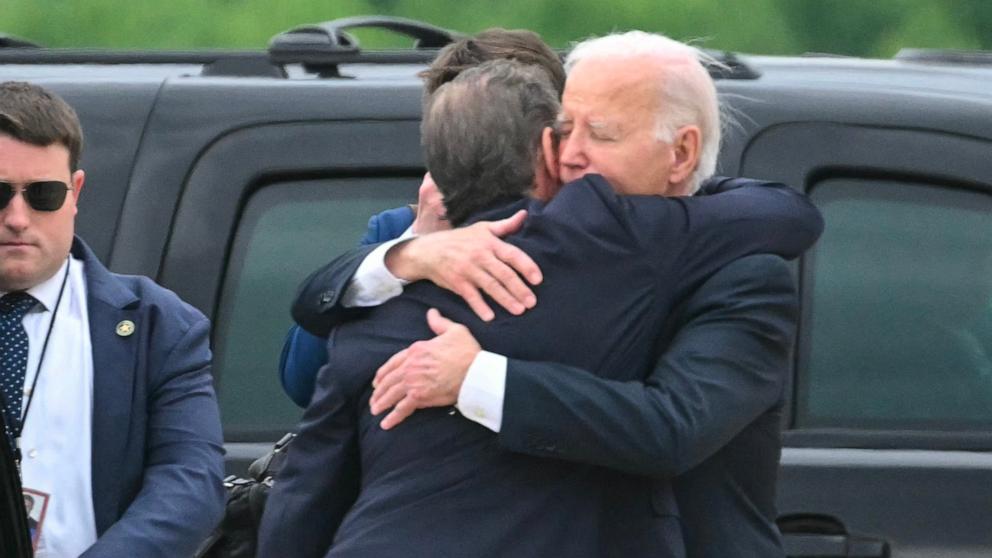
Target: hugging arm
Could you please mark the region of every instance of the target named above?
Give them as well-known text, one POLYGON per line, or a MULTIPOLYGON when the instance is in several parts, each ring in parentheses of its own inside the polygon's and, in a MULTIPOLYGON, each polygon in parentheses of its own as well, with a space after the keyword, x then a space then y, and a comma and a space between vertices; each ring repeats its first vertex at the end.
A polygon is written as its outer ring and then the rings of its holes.
POLYGON ((291 310, 293 318, 304 330, 318 337, 326 338, 335 325, 354 319, 362 315, 364 308, 345 307, 341 302, 349 282, 364 260, 378 245, 365 245, 344 253, 310 275, 301 285, 291 310))
MULTIPOLYGON (((741 179, 723 179, 709 184, 705 191, 714 194, 677 198, 664 198, 652 196, 618 197, 623 212, 640 234, 634 235, 643 245, 643 250, 662 265, 674 265, 673 271, 680 279, 677 297, 681 298, 712 273, 727 263, 745 255, 767 253, 790 259, 796 258, 816 242, 824 228, 822 215, 807 197, 780 183, 762 183, 741 179), (673 251, 678 252, 678 258, 670 258, 673 251)), ((667 280, 669 276, 662 272, 659 276, 667 280)))
POLYGON ((797 318, 797 300, 792 278, 785 262, 773 255, 754 255, 735 261, 712 276, 688 300, 679 314, 677 335, 644 382, 622 382, 603 379, 588 372, 560 364, 508 360, 502 425, 498 437, 503 448, 523 453, 593 464, 636 474, 656 476, 677 476, 714 453, 757 417, 778 402, 786 385, 797 318))

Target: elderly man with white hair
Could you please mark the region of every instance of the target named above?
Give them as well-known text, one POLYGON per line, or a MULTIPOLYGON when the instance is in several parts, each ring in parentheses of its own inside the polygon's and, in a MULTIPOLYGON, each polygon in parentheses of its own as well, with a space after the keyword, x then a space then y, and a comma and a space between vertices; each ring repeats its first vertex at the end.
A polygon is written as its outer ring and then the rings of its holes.
MULTIPOLYGON (((516 360, 484 351, 465 327, 445 320, 431 320, 435 338, 415 344, 390 359, 377 373, 371 412, 378 414, 390 409, 380 426, 391 429, 419 408, 456 405, 464 416, 498 433, 499 446, 507 451, 580 463, 657 479, 658 490, 646 491, 643 502, 625 501, 614 514, 655 505, 656 494, 672 478, 688 556, 783 556, 780 537, 774 523, 780 420, 798 311, 795 289, 786 262, 773 255, 754 255, 727 264, 684 301, 659 335, 657 366, 642 381, 618 381, 562 364, 516 360)), ((566 61, 568 76, 557 123, 560 176, 565 183, 592 173, 602 175, 619 194, 689 196, 714 172, 720 140, 720 118, 715 87, 703 64, 708 59, 697 49, 662 36, 635 31, 586 41, 576 46, 566 61)), ((485 223, 380 246, 362 266, 383 262, 396 284, 362 285, 366 272, 343 288, 369 250, 351 253, 310 277, 299 296, 293 314, 301 324, 328 328, 353 313, 347 297, 353 292, 398 292, 404 282, 426 279, 464 295, 484 319, 494 316, 479 291, 516 314, 541 302, 517 275, 517 271, 534 286, 541 281, 540 271, 525 255, 492 234, 516 226, 516 222, 485 223), (322 293, 345 291, 344 299, 322 299, 322 293)))

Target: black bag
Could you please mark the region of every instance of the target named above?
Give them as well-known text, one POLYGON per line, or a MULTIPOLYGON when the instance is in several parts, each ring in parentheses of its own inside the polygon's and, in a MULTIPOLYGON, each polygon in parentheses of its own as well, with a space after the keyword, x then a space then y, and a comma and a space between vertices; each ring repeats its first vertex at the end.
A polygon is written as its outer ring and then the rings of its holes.
POLYGON ((228 494, 224 517, 221 523, 195 554, 196 558, 254 558, 256 554, 258 529, 268 494, 275 476, 282 467, 286 457, 286 449, 295 437, 295 433, 288 433, 274 445, 272 451, 253 462, 248 469, 248 479, 230 475, 224 481, 228 494))

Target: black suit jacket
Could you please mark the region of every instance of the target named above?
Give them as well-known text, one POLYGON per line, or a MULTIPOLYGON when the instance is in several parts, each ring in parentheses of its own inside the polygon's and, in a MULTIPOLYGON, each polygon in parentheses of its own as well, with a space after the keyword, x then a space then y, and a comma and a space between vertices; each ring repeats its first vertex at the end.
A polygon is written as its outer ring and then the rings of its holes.
MULTIPOLYGON (((439 408, 419 412, 394 431, 383 432, 367 411, 368 383, 378 364, 414 340, 431 337, 422 316, 431 305, 470 327, 484 347, 522 359, 545 358, 607 373, 617 380, 643 380, 650 368, 656 335, 673 304, 727 262, 747 253, 776 250, 792 256, 809 244, 820 230, 809 224, 817 214, 805 200, 784 188, 746 188, 713 198, 618 198, 598 176, 570 185, 545 209, 531 203, 528 224, 514 239, 544 270, 546 281, 538 288, 539 307, 516 319, 502 314, 491 324, 481 324, 456 296, 424 283, 409 286, 404 295, 370 312, 369 319, 343 325, 331 336, 331 360, 319 379, 318 389, 266 509, 260 540, 262 555, 320 556, 334 537, 332 556, 407 554, 456 556, 549 555, 590 556, 680 556, 683 549, 675 519, 676 509, 668 482, 600 467, 506 452, 492 432, 439 408)), ((545 452, 560 451, 556 441, 531 435, 527 445, 545 452)))

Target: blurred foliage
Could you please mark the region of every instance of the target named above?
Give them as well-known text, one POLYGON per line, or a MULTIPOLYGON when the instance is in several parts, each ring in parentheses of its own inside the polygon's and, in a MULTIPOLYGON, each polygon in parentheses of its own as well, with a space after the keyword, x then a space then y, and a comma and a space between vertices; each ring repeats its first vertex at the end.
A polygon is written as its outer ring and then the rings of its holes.
MULTIPOLYGON (((0 0, 0 31, 53 47, 180 48, 261 48, 275 34, 301 24, 363 14, 376 14, 406 17, 469 33, 495 26, 533 29, 555 47, 564 47, 587 36, 634 28, 660 32, 682 40, 695 40, 706 47, 756 53, 778 54, 816 52, 866 56, 890 57, 902 47, 992 49, 992 3, 988 0, 751 0, 731 3, 724 0, 624 0, 620 3, 589 0, 338 0, 332 2, 312 0, 178 0, 163 2, 137 0, 0 0)), ((382 31, 359 30, 355 32, 364 47, 404 47, 410 44, 402 38, 382 31)))

